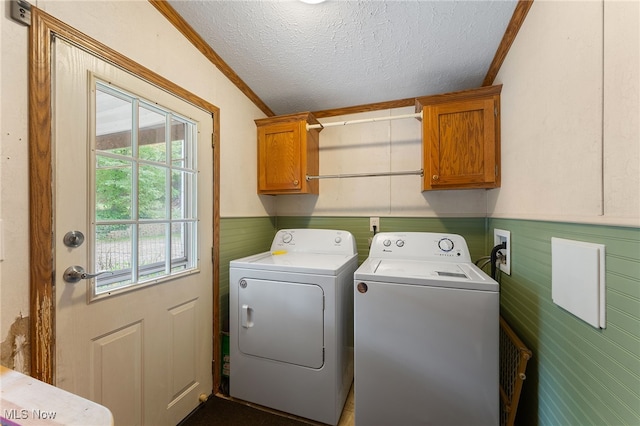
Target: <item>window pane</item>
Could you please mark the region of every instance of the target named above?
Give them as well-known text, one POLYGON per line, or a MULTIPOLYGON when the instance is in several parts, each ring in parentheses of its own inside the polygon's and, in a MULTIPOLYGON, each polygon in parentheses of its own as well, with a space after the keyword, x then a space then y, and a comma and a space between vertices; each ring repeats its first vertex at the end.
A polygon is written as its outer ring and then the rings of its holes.
POLYGON ((193 173, 174 170, 172 171, 171 194, 171 211, 172 219, 182 219, 193 218, 195 213, 190 198, 191 190, 193 187, 193 173))
POLYGON ((97 271, 112 271, 113 275, 105 274, 97 277, 97 293, 104 293, 132 283, 132 246, 133 242, 131 225, 123 224, 116 224, 112 225, 96 225, 95 248, 95 267, 97 271))
POLYGON ((138 246, 139 268, 139 280, 146 280, 155 277, 166 275, 167 261, 167 248, 166 248, 168 228, 168 224, 139 224, 139 242, 138 246))
POLYGON ((143 160, 151 161, 155 162, 166 163, 166 116, 153 110, 140 106, 139 111, 139 129, 138 133, 139 147, 139 158, 143 160))
POLYGON ((131 219, 132 205, 132 169, 133 165, 131 161, 120 160, 100 155, 96 155, 96 180, 95 213, 97 221, 114 220, 126 220, 131 219))
POLYGON ((171 229, 171 272, 177 272, 196 267, 196 260, 193 254, 193 246, 197 223, 194 220, 182 223, 173 223, 171 229))
POLYGON ((191 166, 186 164, 186 160, 187 156, 185 138, 187 131, 187 126, 185 122, 180 121, 173 117, 172 116, 171 125, 171 155, 172 165, 175 167, 186 168, 191 166))
POLYGON ((185 228, 186 224, 182 223, 174 223, 171 227, 171 257, 172 261, 177 260, 181 261, 186 258, 185 246, 186 240, 186 235, 185 228))
POLYGON ((141 164, 139 168, 138 199, 139 219, 167 219, 167 208, 166 204, 167 198, 167 173, 168 169, 165 167, 155 166, 141 164))
POLYGON ((116 154, 130 156, 132 155, 132 149, 131 145, 133 124, 132 117, 132 100, 114 96, 110 93, 103 91, 99 85, 96 90, 96 149, 99 151, 104 151, 116 154))

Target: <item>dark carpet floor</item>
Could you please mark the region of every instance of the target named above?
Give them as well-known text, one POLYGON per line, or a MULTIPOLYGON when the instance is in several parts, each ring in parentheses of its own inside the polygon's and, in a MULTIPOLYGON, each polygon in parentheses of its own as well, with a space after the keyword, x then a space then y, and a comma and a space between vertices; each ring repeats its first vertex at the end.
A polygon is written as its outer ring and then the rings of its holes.
POLYGON ((181 426, 210 426, 214 425, 227 426, 310 426, 308 423, 285 417, 245 405, 241 403, 212 395, 212 396, 189 416, 178 425, 181 426))

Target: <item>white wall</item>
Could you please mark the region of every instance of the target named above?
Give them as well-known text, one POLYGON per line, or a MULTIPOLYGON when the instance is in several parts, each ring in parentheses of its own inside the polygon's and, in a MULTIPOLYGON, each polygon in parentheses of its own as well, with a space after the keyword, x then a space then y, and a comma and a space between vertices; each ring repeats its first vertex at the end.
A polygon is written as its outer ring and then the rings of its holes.
POLYGON ((640 28, 640 1, 611 1, 605 1, 604 18, 604 130, 604 217, 636 219, 637 225, 640 214, 640 28))
MULTIPOLYGON (((263 118, 264 114, 209 62, 146 0, 130 1, 40 1, 36 5, 46 12, 125 55, 220 108, 221 128, 221 193, 220 208, 222 216, 267 216, 275 211, 275 200, 271 197, 257 197, 256 192, 256 134, 253 119, 263 118)), ((20 313, 26 316, 29 312, 28 225, 28 165, 27 146, 28 142, 27 55, 28 37, 27 28, 9 18, 9 1, 2 0, 3 14, 0 19, 2 62, 0 134, 1 167, 0 217, 4 223, 5 258, 0 264, 0 278, 1 314, 0 340, 5 340, 9 327, 20 313)))
POLYGON ((489 191, 489 214, 494 217, 501 217, 640 226, 640 138, 638 129, 639 105, 639 3, 635 1, 535 1, 496 79, 496 83, 504 83, 501 99, 502 109, 502 188, 489 191))
POLYGON ((28 28, 10 20, 9 1, 3 1, 0 23, 1 44, 0 115, 0 218, 4 222, 1 234, 3 249, 3 258, 0 262, 0 341, 5 340, 9 328, 17 316, 29 316, 29 294, 28 290, 29 276, 28 262, 29 250, 28 207, 28 139, 27 64, 28 28))
MULTIPOLYGON (((364 177, 320 180, 320 195, 289 195, 277 196, 277 214, 281 216, 379 216, 424 217, 446 216, 451 217, 484 217, 486 213, 486 190, 440 191, 422 192, 421 176, 410 176, 364 177)), ((356 124, 324 128, 320 133, 320 175, 351 174, 361 173, 414 171, 422 169, 421 122, 414 118, 356 124)), ((414 107, 408 107, 320 119, 322 123, 337 122, 367 118, 413 114, 414 107)))

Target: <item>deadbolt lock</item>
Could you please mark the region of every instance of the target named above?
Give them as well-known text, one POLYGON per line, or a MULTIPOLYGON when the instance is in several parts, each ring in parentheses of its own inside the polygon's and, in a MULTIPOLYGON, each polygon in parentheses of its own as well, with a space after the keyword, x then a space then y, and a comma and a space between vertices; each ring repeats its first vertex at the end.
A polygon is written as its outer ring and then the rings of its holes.
POLYGON ((70 231, 65 234, 63 239, 63 243, 68 247, 76 248, 82 245, 85 239, 84 234, 80 231, 70 231))

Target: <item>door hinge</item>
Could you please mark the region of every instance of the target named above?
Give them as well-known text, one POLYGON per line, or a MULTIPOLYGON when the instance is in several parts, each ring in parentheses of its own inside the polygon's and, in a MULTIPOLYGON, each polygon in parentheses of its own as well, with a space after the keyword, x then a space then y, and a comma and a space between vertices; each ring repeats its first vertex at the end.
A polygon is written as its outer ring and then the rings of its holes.
POLYGON ((216 149, 215 148, 215 135, 213 132, 211 135, 211 144, 212 148, 216 149))
POLYGON ((498 116, 498 111, 497 107, 494 107, 494 116, 498 117, 496 116, 498 116))
POLYGON ((23 0, 12 0, 10 10, 11 8, 11 17, 16 21, 25 25, 30 26, 31 24, 31 4, 23 0))
POLYGON ((211 260, 213 264, 215 261, 214 247, 211 247, 211 260))
POLYGON ((498 165, 495 165, 495 176, 498 176, 499 172, 499 170, 498 165))

